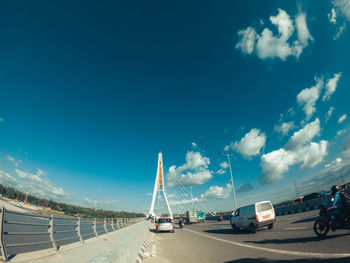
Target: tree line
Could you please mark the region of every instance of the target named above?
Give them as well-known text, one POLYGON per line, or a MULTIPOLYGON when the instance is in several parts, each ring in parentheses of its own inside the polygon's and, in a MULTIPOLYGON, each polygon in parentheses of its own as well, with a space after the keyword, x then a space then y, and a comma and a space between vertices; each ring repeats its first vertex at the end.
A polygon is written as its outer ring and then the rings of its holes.
MULTIPOLYGON (((48 206, 53 210, 60 212, 64 212, 65 215, 72 216, 80 216, 86 218, 131 218, 142 217, 146 216, 142 213, 140 213, 121 211, 117 211, 98 209, 83 207, 64 203, 55 201, 51 199, 49 200, 31 195, 28 194, 27 198, 27 202, 31 204, 46 207, 45 200, 48 206)), ((4 186, 0 183, 0 193, 2 196, 24 202, 26 197, 26 194, 13 188, 4 186)))

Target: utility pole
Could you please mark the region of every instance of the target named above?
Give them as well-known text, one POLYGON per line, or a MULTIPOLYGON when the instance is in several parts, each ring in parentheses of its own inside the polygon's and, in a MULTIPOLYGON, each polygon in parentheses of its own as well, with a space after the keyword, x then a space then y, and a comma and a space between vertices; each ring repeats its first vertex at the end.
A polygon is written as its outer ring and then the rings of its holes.
POLYGON ((219 154, 227 156, 230 172, 231 178, 232 187, 233 191, 234 209, 235 212, 237 209, 236 199, 235 192, 234 182, 233 179, 231 166, 230 157, 231 155, 235 155, 233 154, 226 154, 219 152, 219 154))
POLYGON ((296 198, 300 197, 299 196, 299 194, 296 180, 294 180, 295 188, 296 198))
POLYGON ((191 193, 190 199, 191 197, 192 210, 195 208, 193 208, 193 204, 192 191, 192 185, 190 188, 190 195, 191 193))

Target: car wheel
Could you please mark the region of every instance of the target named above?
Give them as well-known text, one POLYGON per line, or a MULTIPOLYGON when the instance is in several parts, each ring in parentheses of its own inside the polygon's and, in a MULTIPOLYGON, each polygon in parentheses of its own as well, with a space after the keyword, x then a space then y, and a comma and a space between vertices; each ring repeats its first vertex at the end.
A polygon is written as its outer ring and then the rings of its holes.
POLYGON ((256 233, 256 228, 254 224, 250 224, 249 229, 250 233, 256 233))
POLYGON ((268 227, 269 230, 273 229, 274 225, 275 224, 270 224, 268 227))

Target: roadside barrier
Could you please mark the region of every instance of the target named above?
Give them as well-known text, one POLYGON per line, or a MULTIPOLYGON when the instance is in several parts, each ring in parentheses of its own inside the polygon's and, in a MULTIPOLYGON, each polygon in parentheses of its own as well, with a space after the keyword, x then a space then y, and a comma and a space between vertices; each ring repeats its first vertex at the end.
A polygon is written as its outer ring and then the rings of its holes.
POLYGON ((136 223, 142 221, 144 218, 112 218, 114 219, 100 218, 88 219, 79 217, 73 218, 69 218, 40 215, 22 213, 8 210, 1 206, 0 211, 0 249, 2 259, 6 261, 12 256, 17 254, 50 248, 50 247, 57 251, 63 245, 78 242, 84 243, 85 240, 92 238, 97 238, 101 235, 109 233, 136 223))

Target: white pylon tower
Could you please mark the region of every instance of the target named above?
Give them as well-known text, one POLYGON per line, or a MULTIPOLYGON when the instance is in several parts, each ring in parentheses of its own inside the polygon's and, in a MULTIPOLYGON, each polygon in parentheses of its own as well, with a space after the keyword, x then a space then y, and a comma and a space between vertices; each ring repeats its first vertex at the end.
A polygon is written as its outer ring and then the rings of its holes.
POLYGON ((173 215, 168 201, 167 199, 165 190, 164 185, 163 163, 162 158, 162 153, 159 153, 158 158, 158 163, 157 172, 154 189, 153 194, 152 201, 149 213, 150 215, 154 216, 154 207, 157 194, 158 194, 159 196, 160 192, 162 192, 168 209, 169 213, 171 219, 173 219, 173 215))

